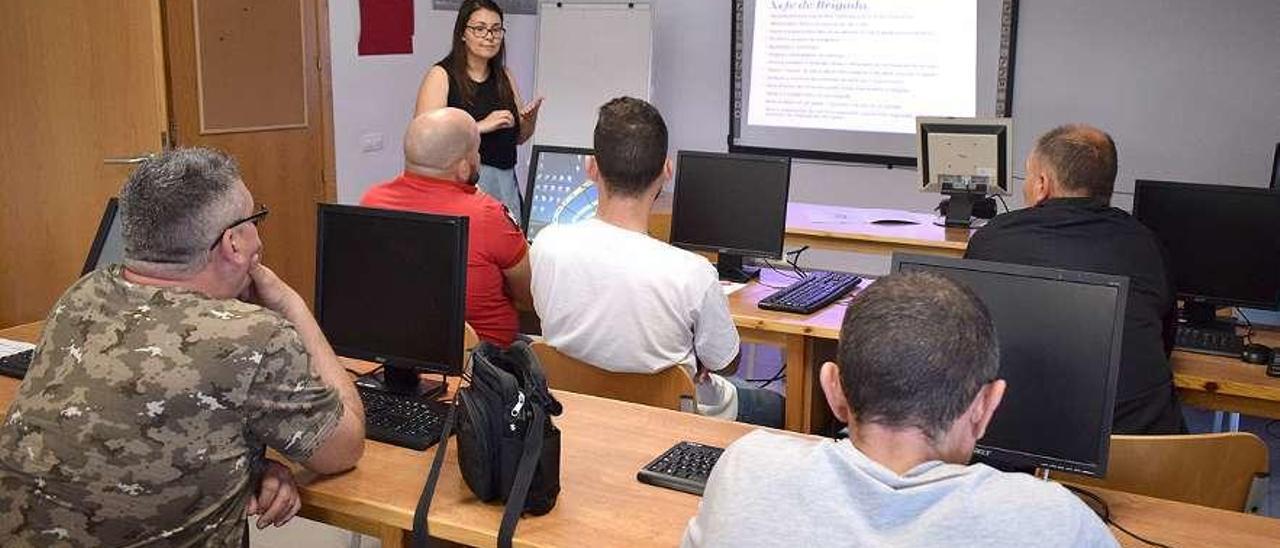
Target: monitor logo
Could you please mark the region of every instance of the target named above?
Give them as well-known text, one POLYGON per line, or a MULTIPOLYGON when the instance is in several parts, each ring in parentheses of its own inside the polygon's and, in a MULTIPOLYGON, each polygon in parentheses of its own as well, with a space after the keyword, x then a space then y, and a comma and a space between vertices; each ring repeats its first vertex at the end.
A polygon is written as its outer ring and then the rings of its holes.
POLYGON ((973 453, 978 456, 987 457, 991 456, 991 450, 979 447, 974 447, 973 453))

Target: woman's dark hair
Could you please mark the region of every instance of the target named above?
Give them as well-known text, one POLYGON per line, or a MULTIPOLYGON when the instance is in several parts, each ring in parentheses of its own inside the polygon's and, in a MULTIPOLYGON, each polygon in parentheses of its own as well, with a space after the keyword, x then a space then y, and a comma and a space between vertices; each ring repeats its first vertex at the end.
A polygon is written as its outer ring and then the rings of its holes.
MULTIPOLYGON (((439 63, 447 72, 453 76, 451 85, 457 85, 459 96, 465 106, 470 106, 475 102, 477 84, 467 75, 467 49, 462 37, 467 31, 467 23, 474 12, 484 10, 496 12, 501 20, 506 20, 502 10, 493 0, 466 0, 460 5, 453 32, 451 50, 439 63)), ((517 115, 512 85, 508 78, 504 67, 505 53, 505 35, 497 53, 488 63, 490 78, 496 78, 499 103, 508 107, 513 113, 517 115)))

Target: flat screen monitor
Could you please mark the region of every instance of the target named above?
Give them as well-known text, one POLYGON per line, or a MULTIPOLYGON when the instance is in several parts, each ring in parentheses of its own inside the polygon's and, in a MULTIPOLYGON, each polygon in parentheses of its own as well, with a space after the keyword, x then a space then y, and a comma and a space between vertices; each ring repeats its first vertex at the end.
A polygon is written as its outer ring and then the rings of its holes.
POLYGON ((1010 153, 1012 138, 1012 120, 1008 118, 954 118, 920 117, 916 119, 917 139, 917 161, 922 192, 939 192, 949 197, 945 226, 966 227, 970 226, 974 200, 993 194, 1008 194, 1009 182, 1012 175, 1012 158, 1010 153))
POLYGON ((1183 315, 1190 321, 1203 323, 1212 321, 1214 308, 1221 306, 1237 306, 1275 310, 1280 303, 1280 193, 1269 189, 1145 180, 1136 180, 1133 210, 1135 217, 1154 232, 1167 252, 1178 295, 1184 302, 1183 315))
POLYGON ((671 243, 679 247, 719 253, 717 267, 722 279, 745 282, 759 273, 743 267, 742 257, 781 258, 783 252, 790 173, 790 159, 783 157, 686 151, 679 151, 674 189, 671 231, 671 243))
POLYGON ((318 210, 316 295, 316 314, 321 328, 339 355, 376 362, 385 367, 384 382, 388 390, 407 393, 427 391, 428 385, 419 382, 419 373, 462 374, 468 226, 468 218, 340 205, 320 204, 318 210))
POLYGON ((532 151, 529 176, 530 190, 526 193, 523 210, 522 227, 530 243, 544 227, 552 224, 571 223, 595 217, 598 201, 598 193, 595 183, 588 178, 585 167, 585 159, 594 153, 591 149, 535 145, 532 151))
POLYGON ((971 289, 987 307, 994 323, 1000 352, 999 378, 1006 380, 1008 387, 986 433, 976 446, 974 458, 1003 468, 1024 469, 1036 467, 1102 477, 1106 472, 1128 285, 1125 277, 950 258, 894 254, 892 265, 893 272, 926 271, 941 274, 971 289))
POLYGON ((102 215, 96 234, 86 258, 82 271, 82 276, 100 267, 123 262, 124 258, 124 244, 120 217, 118 214, 118 201, 117 197, 111 197, 108 201, 102 215))

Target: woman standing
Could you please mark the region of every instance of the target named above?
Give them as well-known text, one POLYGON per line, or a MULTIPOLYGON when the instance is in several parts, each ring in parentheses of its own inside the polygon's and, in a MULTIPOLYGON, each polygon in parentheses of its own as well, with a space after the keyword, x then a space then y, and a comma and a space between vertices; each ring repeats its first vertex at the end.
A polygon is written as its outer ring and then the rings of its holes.
POLYGON ((446 106, 464 109, 477 121, 481 135, 480 155, 481 165, 477 183, 480 188, 504 204, 518 220, 521 215, 521 202, 515 176, 516 146, 528 140, 534 132, 542 97, 524 105, 510 73, 504 66, 505 55, 503 13, 500 7, 491 0, 467 0, 460 6, 453 33, 452 49, 448 55, 429 70, 420 87, 414 116, 446 106))

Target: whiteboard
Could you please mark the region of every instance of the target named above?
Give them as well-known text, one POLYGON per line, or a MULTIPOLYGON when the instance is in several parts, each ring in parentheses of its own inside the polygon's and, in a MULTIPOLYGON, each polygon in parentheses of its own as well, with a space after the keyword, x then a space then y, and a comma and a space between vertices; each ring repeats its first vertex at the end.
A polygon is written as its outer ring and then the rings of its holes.
POLYGON ((651 89, 652 33, 652 11, 649 2, 600 3, 543 2, 540 9, 534 97, 543 96, 545 100, 539 115, 534 143, 541 144, 590 148, 599 106, 612 98, 624 95, 649 100, 651 89))

